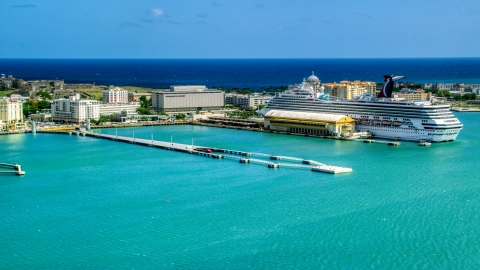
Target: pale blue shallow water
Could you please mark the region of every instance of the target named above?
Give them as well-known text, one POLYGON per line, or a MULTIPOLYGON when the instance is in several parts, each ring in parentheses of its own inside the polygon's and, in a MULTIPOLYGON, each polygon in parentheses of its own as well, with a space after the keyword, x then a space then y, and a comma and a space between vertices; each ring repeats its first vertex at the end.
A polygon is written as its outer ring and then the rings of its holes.
MULTIPOLYGON (((27 173, 24 177, 0 175, 0 269, 335 269, 480 269, 480 175, 477 166, 480 160, 479 114, 466 113, 457 115, 465 125, 456 142, 435 144, 428 148, 420 147, 413 143, 404 143, 398 147, 196 126, 173 126, 117 129, 120 135, 150 138, 152 131, 155 139, 169 141, 172 134, 174 142, 189 144, 194 136, 195 144, 305 158, 353 168, 353 174, 329 175, 299 169, 269 169, 262 165, 238 163, 232 160, 218 160, 182 153, 86 137, 46 134, 0 135, 0 162, 19 163, 27 173)), ((101 130, 113 134, 115 130, 101 130)))

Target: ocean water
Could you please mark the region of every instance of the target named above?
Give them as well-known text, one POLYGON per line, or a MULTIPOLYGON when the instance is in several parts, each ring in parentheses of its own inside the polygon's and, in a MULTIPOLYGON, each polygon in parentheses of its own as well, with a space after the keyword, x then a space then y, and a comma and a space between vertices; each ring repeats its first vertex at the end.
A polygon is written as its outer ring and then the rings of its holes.
MULTIPOLYGON (((268 169, 265 165, 241 164, 232 160, 218 160, 182 153, 93 138, 51 134, 25 134, 0 136, 0 162, 19 163, 27 173, 24 177, 0 175, 0 269, 323 269, 480 269, 480 174, 476 166, 480 161, 480 119, 476 113, 457 114, 465 126, 455 142, 434 144, 430 147, 422 147, 404 141, 400 147, 197 126, 171 126, 117 129, 120 135, 154 139, 189 144, 193 138, 196 145, 201 145, 305 158, 335 165, 351 167, 354 171, 350 174, 332 175, 291 168, 268 169)), ((114 129, 101 131, 115 135, 114 129)))
POLYGON ((0 73, 28 80, 51 79, 63 79, 67 83, 94 83, 98 85, 129 85, 154 88, 168 88, 172 85, 205 85, 212 88, 216 87, 235 88, 248 88, 259 90, 263 88, 285 86, 300 82, 314 71, 322 82, 338 82, 342 80, 359 80, 379 82, 383 82, 383 75, 400 74, 408 76, 402 81, 411 81, 419 83, 431 82, 454 83, 480 83, 480 58, 414 58, 412 59, 0 59, 0 73))

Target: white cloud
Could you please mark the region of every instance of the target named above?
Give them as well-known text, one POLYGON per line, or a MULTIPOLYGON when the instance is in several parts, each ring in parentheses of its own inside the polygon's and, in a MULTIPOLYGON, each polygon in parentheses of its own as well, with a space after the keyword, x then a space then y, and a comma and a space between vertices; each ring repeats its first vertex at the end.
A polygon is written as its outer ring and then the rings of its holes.
POLYGON ((163 9, 155 7, 153 7, 148 10, 149 17, 150 16, 154 18, 159 18, 165 15, 165 13, 163 9))

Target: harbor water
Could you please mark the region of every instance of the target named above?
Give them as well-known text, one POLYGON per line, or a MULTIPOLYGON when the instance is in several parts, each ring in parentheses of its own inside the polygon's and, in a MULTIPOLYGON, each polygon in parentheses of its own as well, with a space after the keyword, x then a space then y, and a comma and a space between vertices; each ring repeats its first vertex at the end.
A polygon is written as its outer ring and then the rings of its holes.
MULTIPOLYGON (((0 136, 0 162, 21 164, 26 176, 0 175, 0 269, 322 269, 480 269, 480 174, 476 166, 480 161, 480 117, 477 113, 456 114, 464 127, 456 141, 421 148, 415 143, 402 142, 401 146, 393 146, 188 125, 117 129, 118 135, 141 138, 175 142, 198 145, 305 158, 333 165, 353 168, 353 173, 336 175, 318 173, 303 169, 291 168, 270 169, 259 164, 244 164, 226 159, 214 159, 172 151, 82 136, 53 134, 20 134, 0 136)), ((115 135, 115 128, 100 131, 115 135)))

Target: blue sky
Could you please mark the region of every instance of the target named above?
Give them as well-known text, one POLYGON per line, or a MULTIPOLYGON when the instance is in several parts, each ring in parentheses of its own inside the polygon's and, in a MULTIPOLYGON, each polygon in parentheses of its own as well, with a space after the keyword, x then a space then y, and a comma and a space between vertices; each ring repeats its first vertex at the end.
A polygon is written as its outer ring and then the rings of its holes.
POLYGON ((480 0, 434 1, 422 1, 416 0, 394 1, 354 0, 336 1, 318 0, 314 1, 290 0, 263 1, 189 0, 134 0, 85 0, 79 1, 47 0, 14 1, 2 0, 0 4, 0 23, 1 27, 0 58, 343 58, 428 57, 480 57, 480 0))

